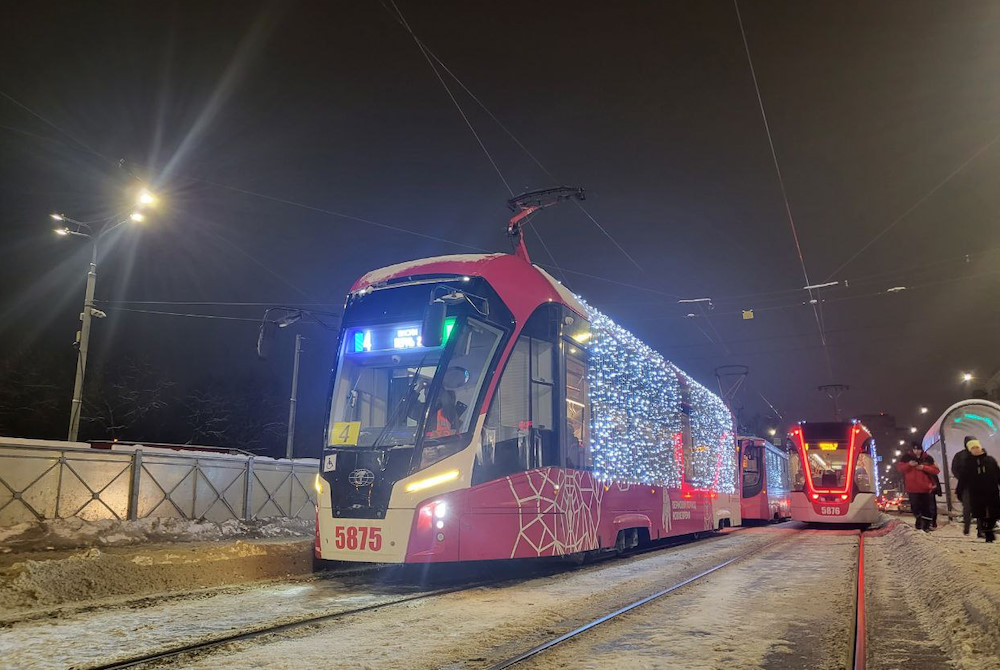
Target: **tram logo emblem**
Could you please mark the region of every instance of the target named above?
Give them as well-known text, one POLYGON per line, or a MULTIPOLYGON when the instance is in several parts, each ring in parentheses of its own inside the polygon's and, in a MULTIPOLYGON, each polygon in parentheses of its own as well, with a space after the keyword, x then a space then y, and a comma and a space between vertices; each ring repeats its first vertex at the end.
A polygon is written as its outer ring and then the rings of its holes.
POLYGON ((365 486, 370 486, 374 483, 375 477, 374 473, 371 470, 362 468, 353 470, 349 475, 348 478, 349 483, 358 488, 365 486))

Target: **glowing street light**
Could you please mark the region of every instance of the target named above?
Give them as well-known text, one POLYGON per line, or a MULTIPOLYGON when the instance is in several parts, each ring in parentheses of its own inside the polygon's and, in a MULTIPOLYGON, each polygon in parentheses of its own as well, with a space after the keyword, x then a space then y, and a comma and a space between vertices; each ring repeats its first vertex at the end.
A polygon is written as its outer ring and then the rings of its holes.
POLYGON ((919 413, 922 414, 927 414, 929 410, 929 408, 925 406, 921 406, 919 409, 919 413))
POLYGON ((768 431, 769 436, 773 437, 776 435, 777 431, 775 428, 769 428, 768 431))
POLYGON ((911 434, 916 434, 918 431, 917 427, 911 426, 909 430, 911 434))
POLYGON ((898 443, 899 443, 900 447, 901 446, 905 445, 905 440, 900 439, 898 443))
POLYGON ((962 381, 967 383, 968 382, 972 381, 973 377, 972 373, 971 373, 966 372, 962 373, 962 381))
POLYGON ((140 222, 145 221, 145 216, 141 211, 144 206, 151 206, 157 203, 156 197, 144 189, 139 195, 137 208, 126 218, 116 221, 117 217, 101 221, 99 227, 92 227, 90 223, 76 220, 59 213, 50 214, 51 219, 68 224, 54 230, 57 235, 85 237, 92 242, 92 256, 87 275, 85 293, 84 308, 80 316, 81 327, 77 334, 78 359, 68 434, 68 440, 72 442, 77 440, 83 400, 82 396, 85 377, 92 317, 102 318, 106 315, 94 305, 94 299, 96 284, 98 249, 101 239, 107 234, 129 221, 140 222))
POLYGON ((897 450, 894 452, 896 457, 900 457, 902 454, 901 450, 897 450))

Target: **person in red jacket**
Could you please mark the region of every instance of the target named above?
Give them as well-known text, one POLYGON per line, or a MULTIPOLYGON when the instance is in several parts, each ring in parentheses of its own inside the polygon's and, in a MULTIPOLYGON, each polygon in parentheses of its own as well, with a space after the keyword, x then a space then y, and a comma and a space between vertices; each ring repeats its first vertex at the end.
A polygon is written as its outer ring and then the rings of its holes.
POLYGON ((909 498, 911 509, 916 519, 915 527, 919 530, 930 531, 935 511, 936 502, 933 492, 937 483, 935 477, 940 471, 930 456, 924 453, 921 445, 918 441, 913 441, 909 452, 903 455, 896 464, 896 468, 904 477, 904 486, 909 498))

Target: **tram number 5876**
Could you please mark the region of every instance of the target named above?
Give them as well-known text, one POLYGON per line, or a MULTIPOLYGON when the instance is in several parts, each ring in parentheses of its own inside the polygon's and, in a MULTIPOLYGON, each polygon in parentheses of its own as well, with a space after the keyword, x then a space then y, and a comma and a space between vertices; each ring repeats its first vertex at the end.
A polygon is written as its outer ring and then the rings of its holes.
POLYGON ((841 513, 840 508, 836 506, 820 506, 820 515, 840 515, 841 513))
POLYGON ((335 548, 342 549, 379 552, 382 546, 381 529, 376 527, 336 526, 334 530, 335 548))

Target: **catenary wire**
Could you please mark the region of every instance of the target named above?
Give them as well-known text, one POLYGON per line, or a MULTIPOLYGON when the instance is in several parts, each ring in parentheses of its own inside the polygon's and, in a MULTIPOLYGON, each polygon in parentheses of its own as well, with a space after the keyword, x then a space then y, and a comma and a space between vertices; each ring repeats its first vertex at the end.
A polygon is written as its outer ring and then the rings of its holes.
POLYGON ((944 186, 980 156, 987 151, 1000 140, 1000 133, 980 148, 972 155, 922 196, 906 210, 892 221, 843 263, 830 273, 826 280, 828 281, 843 269, 849 265, 886 234, 944 186))
MULTIPOLYGON (((524 144, 460 78, 413 32, 393 1, 393 5, 398 16, 393 16, 410 34, 419 47, 426 58, 434 60, 448 76, 452 78, 458 85, 497 125, 541 170, 552 179, 556 180, 555 176, 524 144)), ((580 210, 615 246, 640 272, 644 272, 642 267, 638 263, 596 218, 593 214, 576 199, 572 201, 580 210)), ((456 105, 458 104, 450 90, 445 86, 456 105)), ((472 128, 463 111, 462 116, 472 128)), ((442 79, 435 68, 435 74, 442 79)), ((504 180, 505 186, 508 181, 504 180)))
MULTIPOLYGON (((733 0, 742 39, 755 90, 756 95, 780 189, 788 221, 791 229, 796 250, 805 281, 805 286, 812 286, 809 277, 795 224, 782 175, 760 90, 737 0, 733 0)), ((813 290, 809 289, 810 300, 824 350, 828 371, 832 377, 832 362, 826 344, 823 320, 820 314, 819 304, 813 300, 818 300, 814 295, 813 290)))

